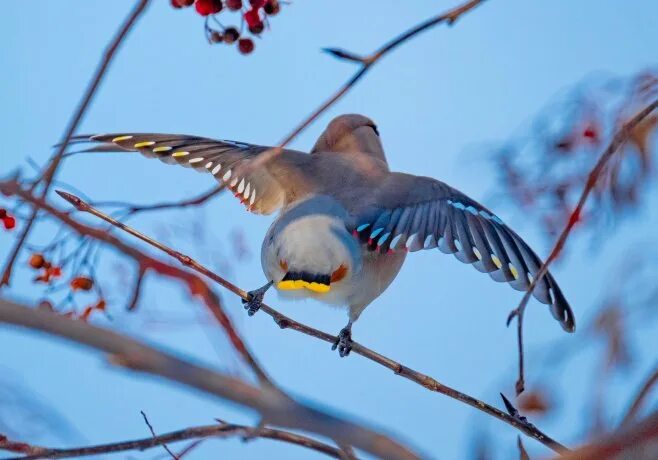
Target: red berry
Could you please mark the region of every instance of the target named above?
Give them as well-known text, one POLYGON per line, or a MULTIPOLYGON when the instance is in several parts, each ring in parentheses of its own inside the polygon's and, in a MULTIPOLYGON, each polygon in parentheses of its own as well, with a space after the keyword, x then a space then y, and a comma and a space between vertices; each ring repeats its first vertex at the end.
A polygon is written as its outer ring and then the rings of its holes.
POLYGON ((46 261, 43 255, 42 254, 34 253, 36 254, 32 254, 29 260, 29 264, 32 268, 37 269, 43 268, 45 265, 46 261))
POLYGON ((583 136, 591 140, 595 140, 597 138, 597 134, 596 130, 592 127, 587 127, 583 132, 583 136))
POLYGON ((263 32, 264 28, 264 23, 262 22, 260 22, 248 27, 250 32, 255 35, 258 35, 263 32))
POLYGON ((260 23, 262 23, 259 13, 257 9, 251 9, 244 13, 244 18, 246 23, 249 28, 257 26, 260 23))
POLYGON ((2 219, 5 227, 5 229, 10 230, 14 228, 16 224, 16 221, 14 217, 7 215, 2 219))
POLYGON ((267 0, 263 8, 266 14, 272 16, 278 14, 280 10, 280 4, 278 0, 267 0))
POLYGON ((226 0, 225 3, 227 8, 232 11, 236 11, 241 9, 242 7, 242 0, 226 0))
POLYGON ((0 208, 0 219, 4 219, 7 215, 7 213, 6 209, 2 208, 0 208))
POLYGON ((193 5, 195 0, 171 0, 171 3, 172 7, 177 8, 188 7, 192 5, 192 3, 193 5))
POLYGON ((249 54, 253 51, 255 46, 253 40, 252 40, 248 38, 243 38, 238 41, 238 48, 241 54, 249 54))
POLYGON ((250 4, 253 9, 257 9, 263 7, 266 2, 266 0, 250 0, 250 4))
POLYGON ((206 16, 217 13, 221 11, 223 7, 221 0, 197 0, 195 4, 196 11, 201 15, 206 16))
POLYGON ((235 42, 240 36, 240 34, 238 30, 234 27, 229 27, 225 29, 224 34, 224 42, 228 44, 231 44, 235 42))

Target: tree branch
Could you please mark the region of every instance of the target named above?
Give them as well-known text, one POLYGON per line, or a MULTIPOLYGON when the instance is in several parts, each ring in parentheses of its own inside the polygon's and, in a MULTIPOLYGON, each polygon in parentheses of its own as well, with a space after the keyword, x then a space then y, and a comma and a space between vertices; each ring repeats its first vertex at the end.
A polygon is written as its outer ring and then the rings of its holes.
POLYGON ((547 258, 543 263, 534 277, 519 304, 515 309, 511 311, 507 321, 508 326, 516 316, 517 322, 517 333, 519 360, 519 373, 516 385, 516 391, 517 395, 523 392, 525 386, 524 373, 523 328, 523 321, 525 309, 537 283, 547 274, 549 265, 556 260, 573 228, 579 220, 586 202, 597 181, 604 170, 609 160, 627 140, 633 129, 655 110, 658 106, 658 98, 637 113, 620 127, 590 172, 585 185, 576 206, 571 213, 567 222, 547 258))
MULTIPOLYGON (((512 416, 503 411, 439 382, 433 378, 382 355, 354 341, 352 351, 393 371, 396 375, 400 375, 432 391, 448 396, 496 418, 506 423, 557 452, 563 452, 569 449, 550 437, 528 422, 512 416)), ((57 192, 78 209, 92 214, 102 219, 174 257, 183 264, 206 276, 247 301, 248 297, 247 292, 203 266, 189 257, 162 244, 101 212, 74 195, 64 192, 57 192)), ((47 203, 31 195, 28 191, 22 190, 16 182, 0 183, 0 190, 6 194, 16 195, 25 201, 42 208, 51 215, 81 233, 103 241, 113 246, 126 254, 139 260, 140 257, 148 257, 109 234, 80 224, 65 213, 54 208, 47 203)), ((279 327, 291 329, 333 344, 336 340, 335 336, 311 327, 287 317, 264 303, 259 310, 271 317, 279 327)))
POLYGON ((648 377, 634 398, 621 423, 620 426, 626 426, 634 420, 637 414, 653 389, 658 383, 658 367, 648 377))
POLYGON ((320 116, 338 101, 362 79, 375 64, 396 48, 422 32, 442 23, 453 24, 464 14, 470 11, 486 0, 470 0, 444 13, 426 20, 390 40, 366 57, 361 57, 349 51, 332 48, 324 49, 330 54, 338 58, 359 64, 359 69, 343 85, 315 110, 298 124, 276 147, 264 152, 251 162, 244 166, 245 171, 252 170, 263 164, 276 155, 320 116))
POLYGON ((311 438, 287 431, 267 428, 262 428, 258 430, 248 426, 226 423, 192 427, 141 439, 66 449, 48 448, 13 442, 20 448, 14 451, 8 444, 5 448, 0 435, 0 448, 21 453, 26 453, 26 445, 29 450, 29 454, 25 456, 9 458, 3 460, 29 460, 71 458, 84 456, 114 453, 135 450, 143 451, 169 443, 170 444, 192 439, 244 437, 268 439, 301 446, 334 458, 341 458, 342 453, 339 449, 311 438))
MULTIPOLYGON (((157 438, 157 435, 147 416, 144 411, 140 411, 145 423, 149 429, 150 433, 151 431, 152 438, 157 438)), ((166 442, 163 442, 160 444, 163 448, 169 455, 172 459, 176 460, 180 460, 178 456, 171 451, 166 442)))
POLYGON ((379 457, 397 459, 414 459, 420 457, 408 448, 388 437, 364 427, 297 402, 282 392, 268 386, 257 387, 226 374, 203 367, 145 345, 133 339, 79 320, 72 320, 52 312, 28 308, 0 298, 0 322, 40 331, 67 339, 108 353, 113 364, 132 370, 160 377, 255 410, 261 415, 263 423, 311 432, 334 439, 346 445, 354 446, 379 457))
POLYGON ((138 205, 130 203, 113 201, 101 202, 92 203, 94 206, 103 207, 119 207, 126 208, 127 214, 130 215, 143 212, 158 211, 170 209, 180 209, 192 206, 197 206, 202 204, 217 195, 224 190, 224 185, 221 184, 197 196, 186 200, 164 202, 147 205, 138 205))
POLYGON ((609 460, 629 459, 638 460, 654 460, 658 453, 658 411, 655 411, 645 419, 637 423, 625 426, 613 433, 605 435, 578 449, 558 458, 560 460, 609 460))
MULTIPOLYGON (((33 187, 43 180, 44 184, 40 197, 45 199, 69 142, 78 127, 106 72, 116 52, 147 6, 149 0, 139 0, 129 15, 123 23, 105 51, 96 71, 70 121, 57 151, 51 160, 48 167, 42 176, 33 187)), ((7 260, 0 283, 0 288, 9 285, 13 266, 26 240, 38 213, 38 209, 34 208, 30 217, 27 221, 14 247, 7 260)))
POLYGON ((180 280, 185 283, 192 294, 201 298, 206 306, 224 329, 232 345, 257 376, 261 382, 274 386, 245 343, 235 329, 230 319, 223 310, 219 298, 201 278, 185 270, 167 264, 144 253, 109 234, 105 230, 87 226, 76 221, 66 214, 54 208, 41 199, 22 189, 16 180, 7 182, 0 182, 0 192, 8 194, 16 194, 34 205, 39 209, 45 210, 48 214, 55 217, 78 233, 107 243, 135 260, 139 266, 139 270, 152 270, 162 275, 180 280))

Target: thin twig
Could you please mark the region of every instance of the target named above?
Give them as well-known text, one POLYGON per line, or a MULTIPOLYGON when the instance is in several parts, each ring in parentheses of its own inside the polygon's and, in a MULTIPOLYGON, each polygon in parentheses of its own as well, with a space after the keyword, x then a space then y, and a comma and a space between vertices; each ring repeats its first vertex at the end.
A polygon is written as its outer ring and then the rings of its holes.
MULTIPOLYGON (((32 454, 22 457, 16 457, 4 460, 28 460, 70 458, 93 455, 105 454, 135 450, 142 451, 160 446, 167 443, 171 444, 192 439, 199 441, 208 438, 224 438, 245 436, 253 431, 252 427, 224 422, 219 424, 191 427, 163 434, 141 439, 66 449, 48 448, 15 442, 14 444, 21 446, 28 446, 32 454)), ((287 431, 268 428, 263 428, 258 433, 254 433, 255 437, 279 441, 304 447, 335 458, 340 458, 341 450, 311 438, 287 431)), ((189 446, 177 455, 180 459, 190 447, 189 446)), ((25 450, 6 449, 18 453, 26 453, 25 450)))
POLYGON ((363 450, 377 457, 396 459, 416 459, 420 456, 395 440, 363 426, 319 410, 309 405, 298 402, 287 395, 268 386, 256 386, 224 373, 206 368, 151 347, 129 337, 48 311, 25 307, 0 298, 0 323, 6 323, 64 338, 109 353, 112 363, 128 369, 162 377, 167 380, 177 382, 189 388, 193 388, 254 410, 270 425, 314 433, 363 450))
MULTIPOLYGON (((149 0, 139 0, 129 15, 122 24, 105 51, 91 81, 87 87, 81 101, 75 111, 66 129, 65 133, 57 151, 43 175, 32 187, 43 180, 44 186, 40 196, 45 199, 69 142, 71 138, 76 131, 107 70, 116 52, 125 39, 132 28, 147 6, 149 0)), ((27 221, 14 247, 7 260, 0 283, 0 288, 9 285, 13 266, 26 240, 38 213, 38 209, 34 208, 30 217, 27 221)))
POLYGON ((138 274, 137 274, 130 302, 128 304, 127 310, 132 311, 136 309, 140 296, 144 278, 147 270, 144 266, 140 264, 138 270, 138 274))
POLYGON ((282 150, 286 146, 327 110, 339 100, 363 78, 371 68, 393 50, 417 35, 441 23, 454 24, 460 17, 485 1, 486 0, 469 0, 461 5, 439 15, 426 20, 390 40, 366 57, 361 57, 349 51, 332 48, 325 49, 325 51, 337 58, 359 64, 359 69, 325 101, 309 115, 300 122, 276 147, 264 152, 255 159, 244 165, 245 170, 252 170, 265 163, 274 156, 278 155, 282 150))
MULTIPOLYGON (((140 411, 141 414, 148 428, 152 435, 152 438, 155 439, 158 437, 156 433, 147 416, 144 411, 140 411)), ((179 460, 179 457, 171 451, 166 442, 162 442, 161 445, 168 454, 175 460, 179 460)))
POLYGON ((620 426, 625 426, 634 420, 637 414, 655 386, 658 385, 658 368, 656 368, 647 378, 634 398, 621 423, 620 426))
POLYGON ((556 260, 563 248, 574 226, 580 219, 583 209, 590 194, 610 159, 626 141, 635 127, 658 107, 658 99, 656 99, 623 124, 614 136, 590 172, 580 197, 567 222, 548 256, 535 275, 519 304, 508 316, 507 325, 516 317, 517 323, 517 332, 519 373, 516 385, 516 391, 517 395, 523 392, 525 384, 524 373, 523 327, 524 311, 536 285, 546 274, 551 263, 556 260))
MULTIPOLYGON (((448 396, 471 406, 505 422, 557 452, 562 452, 568 449, 526 421, 514 417, 473 397, 440 383, 433 378, 412 369, 354 342, 352 351, 392 370, 397 374, 417 383, 428 389, 448 396)), ((195 270, 211 279, 243 299, 248 300, 248 293, 189 257, 159 242, 116 220, 73 195, 62 191, 56 192, 81 211, 89 213, 119 228, 175 258, 182 264, 195 270)), ((260 310, 272 317, 276 324, 283 329, 288 328, 325 341, 333 344, 336 340, 335 336, 298 322, 282 314, 273 308, 263 303, 260 310)), ((21 198, 26 199, 25 192, 22 192, 21 198)))
POLYGON ((656 444, 658 437, 658 411, 655 411, 644 419, 621 428, 614 432, 593 440, 587 444, 554 460, 618 460, 622 459, 645 460, 655 460, 656 444))
POLYGON ((527 451, 524 446, 522 440, 520 436, 517 436, 517 446, 519 450, 519 456, 520 460, 531 460, 527 451))
POLYGON ((142 269, 152 270, 162 275, 180 280, 185 283, 193 295, 201 298, 206 306, 224 329, 232 345, 257 376, 262 383, 275 387, 273 383, 258 362, 225 313, 218 297, 201 278, 189 272, 162 262, 124 243, 104 230, 87 226, 74 220, 67 214, 57 210, 48 204, 44 200, 32 195, 29 191, 21 189, 20 184, 14 181, 0 183, 0 191, 15 194, 30 202, 70 227, 80 234, 108 243, 134 259, 142 269))
POLYGON ((101 207, 116 207, 125 208, 128 215, 132 215, 138 213, 171 209, 180 209, 188 207, 201 205, 220 193, 224 188, 223 183, 195 197, 185 200, 164 202, 147 205, 138 205, 125 202, 110 201, 93 203, 94 206, 101 207))

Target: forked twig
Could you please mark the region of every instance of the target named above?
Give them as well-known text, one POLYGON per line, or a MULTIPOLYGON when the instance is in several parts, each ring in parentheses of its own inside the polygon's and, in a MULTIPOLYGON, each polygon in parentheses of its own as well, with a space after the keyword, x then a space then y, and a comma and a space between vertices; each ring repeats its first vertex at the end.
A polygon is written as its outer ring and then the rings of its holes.
POLYGON ((541 266, 528 287, 518 306, 510 312, 507 321, 508 326, 513 319, 517 318, 517 331, 519 372, 516 384, 516 391, 517 395, 523 392, 525 386, 524 371, 523 328, 523 321, 525 309, 537 283, 547 274, 549 265, 556 260, 564 246, 574 226, 580 219, 583 209, 590 194, 610 159, 626 141, 633 129, 655 110, 658 106, 658 98, 637 113, 619 128, 589 174, 581 195, 566 224, 548 256, 541 266))

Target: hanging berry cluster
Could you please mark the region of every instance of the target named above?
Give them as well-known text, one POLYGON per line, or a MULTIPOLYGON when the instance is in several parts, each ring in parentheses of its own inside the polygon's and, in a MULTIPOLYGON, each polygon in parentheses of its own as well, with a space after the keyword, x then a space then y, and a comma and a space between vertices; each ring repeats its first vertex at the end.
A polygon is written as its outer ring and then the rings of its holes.
POLYGON ((280 0, 171 0, 171 5, 175 8, 188 7, 194 5, 198 14, 206 17, 205 27, 206 37, 210 43, 223 43, 229 45, 236 44, 239 52, 246 55, 251 53, 255 47, 253 38, 245 35, 244 26, 253 37, 259 37, 268 24, 267 17, 276 15, 280 10, 280 0), (234 26, 224 27, 217 17, 224 10, 240 13, 241 17, 241 25, 239 29, 234 26), (213 25, 209 24, 209 19, 213 21, 213 25))
POLYGON ((61 267, 53 264, 45 258, 43 254, 35 253, 31 255, 28 263, 30 267, 36 270, 42 270, 34 279, 34 282, 49 284, 53 280, 62 277, 62 272, 61 267))

